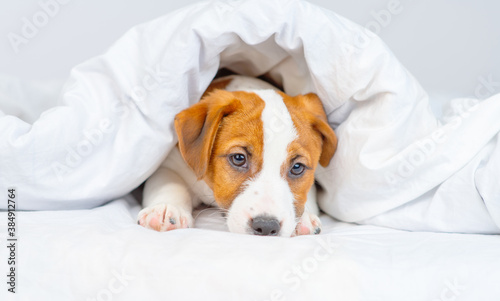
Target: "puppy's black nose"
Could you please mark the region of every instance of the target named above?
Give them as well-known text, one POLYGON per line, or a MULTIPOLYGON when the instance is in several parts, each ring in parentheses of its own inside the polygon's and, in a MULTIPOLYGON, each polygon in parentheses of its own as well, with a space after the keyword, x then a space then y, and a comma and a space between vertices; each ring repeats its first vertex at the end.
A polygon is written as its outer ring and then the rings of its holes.
POLYGON ((273 217, 260 215, 256 217, 251 220, 250 225, 253 230, 253 234, 257 235, 268 236, 277 236, 280 230, 280 225, 279 221, 275 218, 273 217))

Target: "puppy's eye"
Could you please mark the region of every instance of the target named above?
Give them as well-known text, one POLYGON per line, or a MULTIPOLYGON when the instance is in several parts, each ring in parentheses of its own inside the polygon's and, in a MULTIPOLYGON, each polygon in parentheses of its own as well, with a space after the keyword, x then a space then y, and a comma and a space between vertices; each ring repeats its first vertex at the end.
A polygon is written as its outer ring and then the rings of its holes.
POLYGON ((246 167, 247 160, 245 155, 241 154, 237 153, 239 154, 234 154, 230 155, 229 160, 232 166, 243 168, 246 167))
POLYGON ((290 170, 290 175, 293 177, 297 177, 301 175, 302 175, 305 170, 305 165, 301 163, 295 163, 290 170))

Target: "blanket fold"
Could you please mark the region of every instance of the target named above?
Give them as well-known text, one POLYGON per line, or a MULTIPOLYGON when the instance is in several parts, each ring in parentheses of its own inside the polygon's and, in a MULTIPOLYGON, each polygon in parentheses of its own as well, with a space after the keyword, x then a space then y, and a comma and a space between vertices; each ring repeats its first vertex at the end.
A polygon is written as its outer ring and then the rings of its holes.
MULTIPOLYGON (((76 66, 63 87, 57 102, 33 121, 16 117, 7 111, 0 114, 0 188, 15 186, 22 197, 19 208, 29 210, 92 208, 125 194, 139 185, 156 169, 177 141, 173 128, 174 115, 198 100, 220 68, 251 76, 267 75, 289 94, 316 92, 322 100, 331 125, 339 136, 339 148, 330 166, 318 171, 317 178, 324 189, 319 202, 323 210, 339 220, 389 226, 412 230, 500 233, 498 173, 500 163, 497 136, 500 129, 500 95, 484 101, 463 100, 462 111, 450 116, 446 122, 438 120, 431 111, 427 94, 376 35, 336 14, 304 1, 294 0, 267 1, 263 0, 240 0, 197 3, 133 28, 101 55, 76 66)), ((0 96, 0 109, 4 111, 12 97, 3 92, 0 96)), ((26 104, 38 101, 34 97, 26 100, 26 104)))

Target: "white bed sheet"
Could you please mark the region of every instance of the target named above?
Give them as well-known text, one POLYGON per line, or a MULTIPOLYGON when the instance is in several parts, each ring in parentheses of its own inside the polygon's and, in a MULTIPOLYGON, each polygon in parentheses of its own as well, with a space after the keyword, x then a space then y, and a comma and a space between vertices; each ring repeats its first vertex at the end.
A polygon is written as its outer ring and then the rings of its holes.
MULTIPOLYGON (((91 210, 48 211, 44 212, 18 212, 18 286, 15 298, 3 288, 0 300, 52 300, 343 300, 398 300, 485 300, 498 301, 500 296, 500 241, 499 236, 398 231, 374 226, 358 226, 337 222, 324 214, 321 218, 324 225, 321 235, 289 238, 261 237, 228 233, 225 229, 223 218, 213 209, 203 211, 196 219, 196 229, 179 230, 163 233, 145 229, 134 222, 139 207, 131 195, 91 210)), ((1 247, 0 252, 2 275, 6 268, 6 247, 1 247)), ((6 213, 0 213, 0 220, 5 221, 6 213)), ((6 234, 3 230, 1 234, 3 242, 6 234)))

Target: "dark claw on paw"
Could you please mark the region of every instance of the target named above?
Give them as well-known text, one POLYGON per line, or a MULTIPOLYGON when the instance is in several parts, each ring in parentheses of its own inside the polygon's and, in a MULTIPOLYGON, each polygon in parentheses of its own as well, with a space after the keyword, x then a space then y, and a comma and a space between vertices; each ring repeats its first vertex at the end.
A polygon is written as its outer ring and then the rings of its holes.
POLYGON ((321 232, 321 228, 317 227, 314 232, 314 234, 319 234, 321 232))
POLYGON ((169 218, 169 222, 173 225, 177 224, 176 223, 176 222, 174 218, 169 218))

